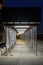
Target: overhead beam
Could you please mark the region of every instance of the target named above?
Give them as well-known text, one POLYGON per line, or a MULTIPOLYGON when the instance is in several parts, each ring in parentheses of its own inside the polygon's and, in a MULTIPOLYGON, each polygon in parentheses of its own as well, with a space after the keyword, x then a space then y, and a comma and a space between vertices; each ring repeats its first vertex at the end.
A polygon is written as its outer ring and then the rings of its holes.
POLYGON ((5 22, 4 25, 7 26, 11 25, 12 26, 16 26, 14 25, 19 26, 23 26, 27 25, 25 26, 30 25, 35 25, 33 26, 38 25, 41 23, 39 22, 31 22, 25 23, 27 22, 22 23, 21 21, 21 23, 9 22, 5 22))

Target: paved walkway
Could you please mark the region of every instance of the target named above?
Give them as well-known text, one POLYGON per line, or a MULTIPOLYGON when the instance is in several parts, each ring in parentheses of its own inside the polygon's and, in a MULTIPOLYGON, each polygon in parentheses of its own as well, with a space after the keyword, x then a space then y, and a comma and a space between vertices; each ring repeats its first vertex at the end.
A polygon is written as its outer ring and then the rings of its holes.
POLYGON ((37 46, 38 54, 42 56, 43 56, 43 41, 39 40, 37 42, 37 46))
POLYGON ((27 41, 23 40, 20 39, 19 41, 19 38, 16 42, 16 44, 13 49, 13 51, 12 49, 10 53, 8 53, 8 56, 15 56, 17 54, 18 55, 19 54, 20 55, 25 54, 23 55, 27 54, 31 55, 35 53, 34 52, 32 48, 31 49, 31 44, 27 44, 27 41))
POLYGON ((33 50, 32 49, 30 44, 27 44, 27 42, 23 40, 17 40, 17 44, 14 46, 13 51, 12 49, 10 53, 8 53, 8 56, 6 56, 0 57, 0 65, 43 65, 43 56, 37 56, 35 55, 33 50))

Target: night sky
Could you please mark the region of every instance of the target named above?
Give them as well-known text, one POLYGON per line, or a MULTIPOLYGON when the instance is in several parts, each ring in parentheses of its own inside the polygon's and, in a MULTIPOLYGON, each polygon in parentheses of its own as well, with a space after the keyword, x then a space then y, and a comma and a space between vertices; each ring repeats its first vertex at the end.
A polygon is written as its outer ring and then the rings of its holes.
POLYGON ((38 28, 39 33, 40 32, 43 32, 43 0, 5 0, 4 3, 6 7, 37 7, 37 6, 41 7, 41 22, 38 28))

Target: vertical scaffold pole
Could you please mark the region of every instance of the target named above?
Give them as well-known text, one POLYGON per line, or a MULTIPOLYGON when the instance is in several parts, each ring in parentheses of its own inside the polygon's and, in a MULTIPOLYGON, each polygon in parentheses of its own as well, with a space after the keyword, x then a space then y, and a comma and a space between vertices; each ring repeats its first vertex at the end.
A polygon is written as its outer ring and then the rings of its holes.
POLYGON ((35 28, 35 36, 36 48, 36 52, 35 50, 37 56, 37 25, 35 28))

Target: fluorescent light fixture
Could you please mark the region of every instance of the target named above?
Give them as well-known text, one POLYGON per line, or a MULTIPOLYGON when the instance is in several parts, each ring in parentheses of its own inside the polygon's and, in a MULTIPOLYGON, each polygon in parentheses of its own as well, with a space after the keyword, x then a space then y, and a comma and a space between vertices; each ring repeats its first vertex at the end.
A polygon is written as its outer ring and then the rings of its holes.
POLYGON ((19 32, 21 32, 27 30, 25 29, 15 29, 19 32))
POLYGON ((17 34, 17 35, 22 34, 25 32, 20 32, 18 33, 17 34))
POLYGON ((27 29, 15 29, 18 31, 17 35, 24 33, 27 29))
POLYGON ((15 28, 29 28, 29 26, 15 26, 15 28))
POLYGON ((28 26, 14 26, 18 32, 17 35, 24 33, 27 29, 28 28, 30 27, 28 26))

